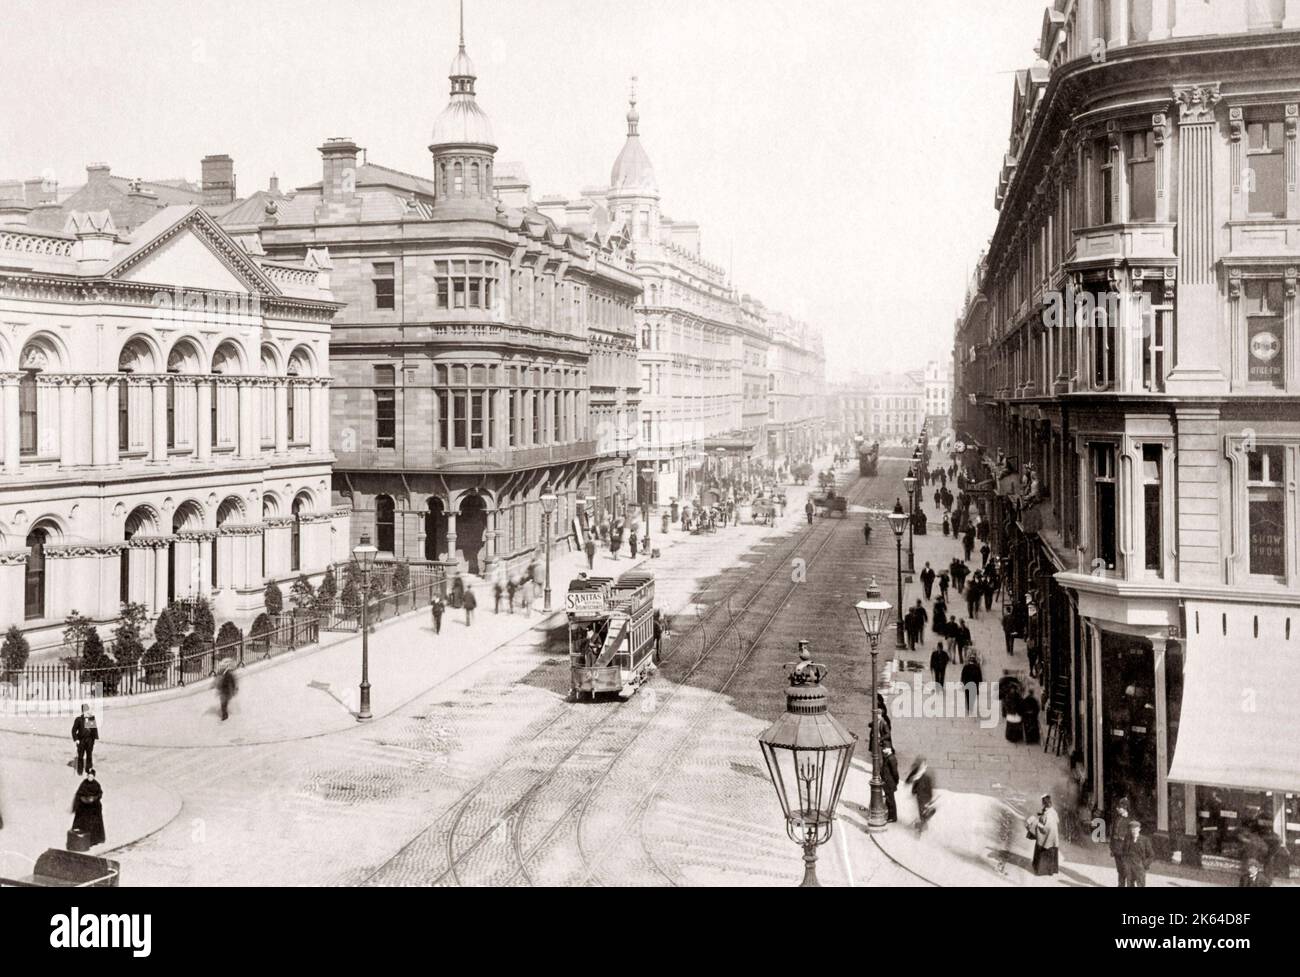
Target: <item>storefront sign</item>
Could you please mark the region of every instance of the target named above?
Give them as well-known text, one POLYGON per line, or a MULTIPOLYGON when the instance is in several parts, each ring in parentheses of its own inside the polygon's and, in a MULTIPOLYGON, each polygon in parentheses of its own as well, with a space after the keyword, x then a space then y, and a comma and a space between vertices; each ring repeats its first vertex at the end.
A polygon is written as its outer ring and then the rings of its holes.
POLYGON ((1285 572, 1285 544, 1283 503, 1281 499, 1256 499, 1249 503, 1249 567, 1252 574, 1283 576, 1285 572))
POLYGON ((1266 384, 1282 389, 1285 385, 1284 362, 1284 345, 1279 323, 1274 320, 1251 323, 1248 340, 1249 348, 1248 382, 1266 384))

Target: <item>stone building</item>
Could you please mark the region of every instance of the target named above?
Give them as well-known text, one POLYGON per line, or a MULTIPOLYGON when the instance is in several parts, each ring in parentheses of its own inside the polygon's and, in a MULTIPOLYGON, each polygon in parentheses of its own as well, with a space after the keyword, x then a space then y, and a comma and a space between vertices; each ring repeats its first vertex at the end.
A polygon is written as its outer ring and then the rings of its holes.
POLYGON ((768 316, 770 342, 768 351, 766 453, 769 457, 810 459, 823 434, 825 407, 824 383, 825 361, 821 335, 814 328, 783 313, 773 313, 768 316))
POLYGON ((544 533, 540 497, 549 486, 560 498, 555 518, 562 544, 576 514, 576 500, 599 463, 623 450, 620 425, 634 406, 635 375, 615 365, 631 344, 634 302, 641 290, 620 235, 566 229, 519 197, 518 173, 495 173, 496 138, 475 93, 476 73, 462 39, 450 69, 450 102, 433 125, 429 176, 415 176, 362 160, 352 139, 329 139, 321 146, 322 180, 290 194, 257 194, 223 216, 226 227, 258 231, 269 254, 298 259, 313 248, 329 247, 334 295, 344 305, 332 328, 331 353, 336 379, 331 402, 335 501, 353 507, 353 538, 367 531, 378 548, 404 560, 453 561, 472 573, 485 573, 497 563, 531 560, 544 533))
POLYGON ((329 323, 337 307, 330 299, 328 255, 313 250, 299 263, 268 260, 254 236, 231 238, 197 205, 164 206, 129 233, 117 228, 109 211, 68 213, 59 232, 30 227, 27 202, 0 204, 0 425, 4 456, 0 482, 0 629, 17 623, 37 650, 59 642, 64 616, 75 610, 101 624, 114 621, 124 601, 139 602, 154 615, 172 599, 202 596, 212 600, 217 615, 243 623, 261 608, 264 580, 317 574, 347 554, 347 512, 331 502, 328 442, 329 323))
POLYGON ((1012 558, 1014 591, 1030 597, 1029 634, 1045 648, 1051 706, 1087 765, 1093 802, 1105 812, 1124 794, 1163 847, 1191 859, 1231 850, 1238 825, 1260 816, 1291 845, 1300 839, 1296 642, 1300 640, 1300 354, 1296 302, 1300 263, 1300 193, 1297 189, 1297 123, 1300 118, 1300 1, 1058 0, 1044 15, 1036 65, 1016 77, 1010 143, 996 193, 1001 216, 958 326, 954 353, 956 427, 980 451, 967 454, 1000 547, 1012 558))
POLYGON ((847 380, 836 385, 833 396, 835 406, 832 412, 839 418, 834 425, 841 435, 849 437, 861 433, 870 440, 904 440, 916 438, 926 421, 927 387, 923 370, 876 374, 854 374, 847 380))

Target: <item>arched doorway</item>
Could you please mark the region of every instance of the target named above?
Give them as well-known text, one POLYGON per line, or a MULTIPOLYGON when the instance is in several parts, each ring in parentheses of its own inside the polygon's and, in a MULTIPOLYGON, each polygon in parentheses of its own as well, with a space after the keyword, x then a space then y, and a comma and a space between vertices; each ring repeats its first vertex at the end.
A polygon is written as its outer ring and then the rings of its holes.
POLYGON ((427 509, 424 519, 424 559, 435 562, 446 549, 447 516, 441 499, 436 497, 429 497, 427 501, 427 509))
MULTIPOLYGON (((176 599, 178 589, 183 589, 185 596, 200 596, 199 578, 200 574, 196 548, 198 544, 192 540, 184 542, 186 554, 190 556, 190 563, 184 567, 178 565, 178 542, 173 538, 168 545, 167 597, 169 604, 176 599), (187 582, 178 588, 179 576, 183 571, 186 575, 187 582)), ((172 522, 172 536, 182 532, 200 530, 203 524, 203 511, 194 501, 186 501, 176 508, 172 522)))
POLYGON ((309 510, 309 504, 306 496, 300 495, 294 499, 291 509, 292 520, 290 526, 290 570, 294 572, 300 572, 302 567, 302 515, 309 510))
POLYGON ((50 539, 50 532, 42 526, 37 526, 26 536, 26 546, 28 550, 25 572, 25 620, 40 619, 46 617, 46 564, 44 550, 50 539))
MULTIPOLYGON (((131 583, 133 555, 131 546, 123 546, 120 557, 119 596, 120 603, 125 604, 133 601, 137 603, 152 604, 153 600, 152 593, 135 595, 131 583)), ((127 543, 138 534, 156 532, 156 522, 153 511, 144 506, 137 506, 127 517, 124 524, 123 540, 127 543)), ((147 561, 143 566, 149 566, 147 561)))
MULTIPOLYGON (((219 533, 212 543, 211 560, 211 580, 213 589, 221 589, 227 585, 222 576, 231 576, 231 537, 224 537, 219 533)), ((227 524, 234 525, 243 522, 243 503, 237 496, 230 496, 225 499, 218 508, 216 519, 218 531, 227 524)))
POLYGON ((465 559, 470 573, 477 575, 481 573, 479 558, 487 525, 486 502, 482 496, 477 494, 465 495, 460 505, 457 520, 457 536, 459 550, 465 559))

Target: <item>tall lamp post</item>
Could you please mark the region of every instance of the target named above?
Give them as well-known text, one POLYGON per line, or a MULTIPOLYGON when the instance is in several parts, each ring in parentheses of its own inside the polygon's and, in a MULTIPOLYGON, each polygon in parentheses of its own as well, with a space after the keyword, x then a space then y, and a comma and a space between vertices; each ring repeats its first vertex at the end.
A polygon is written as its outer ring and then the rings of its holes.
POLYGON ((873 771, 870 786, 870 800, 868 816, 868 829, 881 831, 887 827, 888 819, 881 774, 883 767, 883 745, 880 726, 881 718, 877 687, 878 663, 878 645, 882 630, 892 608, 888 602, 883 599, 874 577, 867 591, 866 599, 856 603, 855 608, 864 632, 869 640, 871 660, 871 713, 872 717, 871 742, 873 771))
MULTIPOLYGON (((887 517, 890 527, 896 538, 897 578, 897 597, 899 609, 903 606, 902 575, 901 550, 902 537, 908 518, 901 505, 901 500, 897 500, 894 509, 887 517)), ((900 612, 896 617, 896 649, 905 649, 903 621, 903 616, 900 612)))
POLYGON ((904 487, 909 497, 908 516, 908 574, 914 573, 913 533, 915 512, 915 497, 918 485, 918 480, 914 466, 903 480, 904 487))
POLYGON ((368 677, 368 635, 369 631, 368 610, 370 601, 369 584, 369 575, 378 551, 372 544, 368 533, 362 533, 358 545, 353 548, 353 558, 360 566, 362 573, 362 604, 360 625, 362 634, 362 676, 360 686, 360 705, 357 717, 358 722, 372 719, 371 704, 371 687, 368 677))
POLYGON ((555 511, 558 499, 554 493, 548 490, 541 495, 540 502, 545 518, 545 575, 543 601, 543 610, 549 612, 551 608, 551 556, 552 516, 555 511))
POLYGON ((654 492, 654 476, 656 469, 648 465, 639 470, 645 478, 646 492, 642 501, 643 505, 644 537, 642 547, 644 552, 649 556, 650 550, 650 536, 651 530, 650 523, 652 499, 654 492))
POLYGON ((800 641, 800 661, 792 665, 785 711, 758 739, 782 808, 788 837, 804 849, 805 874, 800 887, 818 887, 815 869, 818 847, 831 838, 836 811, 857 739, 827 711, 827 690, 820 684, 828 669, 812 662, 807 641, 800 641))

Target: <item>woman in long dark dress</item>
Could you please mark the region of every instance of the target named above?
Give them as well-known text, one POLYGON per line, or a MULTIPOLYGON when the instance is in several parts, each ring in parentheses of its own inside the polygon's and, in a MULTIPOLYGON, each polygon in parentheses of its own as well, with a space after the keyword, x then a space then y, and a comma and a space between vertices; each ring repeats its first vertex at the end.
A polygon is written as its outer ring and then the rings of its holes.
POLYGON ((1031 688, 1020 702, 1020 709, 1024 738, 1024 742, 1028 745, 1038 744, 1040 740, 1040 733, 1039 718, 1040 706, 1037 698, 1031 688))
POLYGON ((74 815, 72 830, 81 833, 82 841, 87 848, 103 843, 106 838, 102 810, 102 798, 103 792, 95 777, 95 772, 92 768, 79 786, 73 802, 72 808, 74 815))

